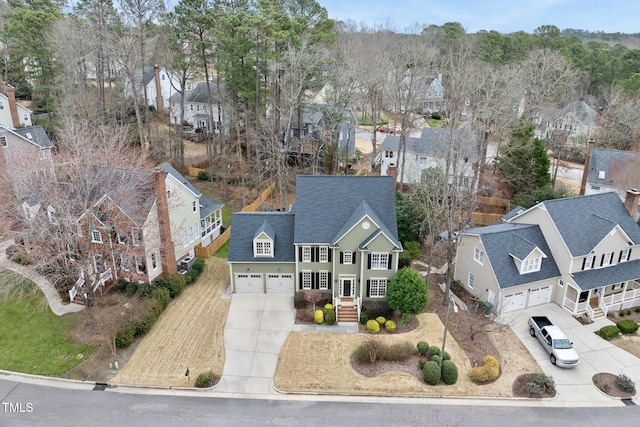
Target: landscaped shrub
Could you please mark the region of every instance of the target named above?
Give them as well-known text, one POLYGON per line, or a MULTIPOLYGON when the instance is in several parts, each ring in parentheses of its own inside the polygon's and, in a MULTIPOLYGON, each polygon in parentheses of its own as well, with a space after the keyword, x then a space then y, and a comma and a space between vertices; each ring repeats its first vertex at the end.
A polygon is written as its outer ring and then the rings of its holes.
POLYGON ((360 314, 359 323, 362 324, 366 324, 369 319, 368 320, 368 316, 366 312, 362 311, 360 314))
POLYGON ((424 364, 423 370, 422 368, 423 374, 423 378, 425 382, 430 385, 436 385, 440 382, 441 374, 440 368, 439 364, 433 361, 429 361, 424 364))
POLYGON ((324 314, 322 310, 319 309, 314 312, 314 322, 317 324, 322 324, 324 320, 324 314))
POLYGON ((147 333, 151 328, 158 318, 158 314, 153 309, 139 321, 137 322, 135 330, 135 335, 143 335, 147 333))
POLYGON ((186 282, 184 276, 180 274, 174 274, 167 277, 167 281, 169 286, 168 288, 172 299, 178 297, 183 290, 186 286, 186 282))
POLYGON ((442 353, 442 356, 441 354, 443 360, 451 360, 451 356, 446 351, 442 353))
POLYGON ((499 375, 499 363, 496 358, 490 355, 486 355, 483 359, 484 364, 481 366, 477 366, 472 368, 469 374, 471 380, 476 383, 485 383, 497 379, 499 375))
POLYGON ((169 290, 165 288, 156 288, 151 290, 151 298, 159 303, 163 311, 169 304, 171 300, 169 290))
POLYGON ((127 285, 129 282, 123 279, 118 279, 115 286, 117 290, 121 292, 125 292, 126 290, 127 285))
POLYGON ((383 316, 387 318, 392 317, 393 312, 388 306, 386 300, 368 300, 363 302, 363 309, 368 315, 368 319, 374 319, 379 316, 383 316))
POLYGON ((210 180, 210 175, 208 172, 204 171, 200 171, 197 176, 198 180, 203 180, 207 181, 210 180))
POLYGON ((616 336, 620 333, 620 329, 615 325, 609 325, 602 327, 599 331, 599 335, 603 338, 607 340, 611 339, 611 338, 616 336))
POLYGON ((14 255, 13 254, 12 261, 21 265, 27 265, 31 264, 31 260, 28 256, 27 253, 21 251, 17 251, 14 255))
POLYGON ((635 306, 635 311, 636 313, 640 313, 640 306, 636 307, 635 306))
POLYGON ((422 370, 427 361, 423 359, 420 359, 419 362, 419 366, 420 370, 422 370))
POLYGON ((381 360, 399 362, 407 360, 414 353, 413 347, 411 344, 405 341, 406 342, 399 342, 388 345, 381 344, 378 351, 378 355, 381 360))
POLYGON ((407 252, 406 250, 399 253, 398 262, 398 269, 401 269, 406 267, 410 267, 411 265, 412 258, 408 251, 407 252))
POLYGON ((334 310, 332 309, 326 309, 325 307, 324 312, 324 320, 327 325, 331 325, 335 324, 336 320, 336 314, 334 310))
POLYGON ((551 392, 555 390, 555 384, 552 378, 543 374, 535 373, 530 375, 529 381, 525 385, 525 391, 532 397, 540 397, 545 390, 547 390, 551 392))
POLYGON ((413 241, 408 241, 410 242, 405 242, 403 245, 406 252, 410 255, 411 259, 415 259, 419 258, 421 250, 421 246, 419 242, 413 241))
POLYGON ((636 332, 640 326, 639 324, 634 321, 630 319, 626 319, 628 320, 622 320, 617 322, 616 324, 620 331, 624 334, 632 334, 636 332))
POLYGON ((141 298, 150 298, 152 294, 152 291, 156 288, 147 283, 140 283, 142 284, 138 284, 138 286, 137 295, 141 298))
POLYGON ((625 311, 619 311, 618 315, 620 316, 618 317, 624 317, 625 315, 625 311))
POLYGON ((627 376, 623 374, 616 376, 616 383, 621 390, 628 393, 635 393, 635 385, 634 381, 627 376))
POLYGON ((375 320, 368 320, 366 324, 366 328, 368 332, 372 334, 376 334, 379 333, 380 329, 380 324, 375 320))
POLYGON ((133 325, 129 325, 121 330, 116 334, 115 340, 115 344, 117 348, 123 348, 129 346, 133 341, 135 334, 136 329, 133 325))
POLYGON ((387 320, 384 325, 387 333, 395 333, 397 328, 396 323, 390 320, 387 320))
POLYGON ((458 378, 458 371, 457 367, 453 361, 449 360, 442 360, 442 369, 441 373, 443 381, 448 385, 452 385, 456 383, 458 378))
POLYGON ((417 349, 420 355, 424 355, 428 353, 429 348, 429 344, 427 342, 421 341, 417 343, 417 349))
POLYGON ((386 322, 386 318, 382 316, 378 316, 376 319, 380 326, 383 326, 386 322))
POLYGON ((198 275, 203 271, 205 264, 205 259, 201 257, 197 257, 194 261, 192 266, 192 270, 197 271, 198 275))
POLYGON ((631 315, 632 311, 631 313, 631 310, 627 310, 626 313, 628 316, 631 315))
POLYGON ((436 346, 431 346, 430 348, 429 346, 428 353, 429 357, 431 357, 434 355, 439 355, 440 353, 440 348, 439 348, 436 346))
POLYGON ((328 303, 324 305, 324 310, 333 310, 333 305, 330 303, 328 303))
POLYGON ((135 294, 138 290, 138 283, 134 282, 127 282, 126 288, 125 289, 127 293, 131 294, 135 294))
POLYGON ((411 316, 407 313, 403 313, 400 318, 398 323, 401 325, 406 325, 409 321, 411 318, 411 316))
POLYGON ((195 382, 195 387, 202 388, 207 388, 213 386, 217 379, 217 377, 212 370, 199 375, 198 376, 195 382))
POLYGON ((362 363, 368 362, 372 364, 376 362, 378 357, 378 353, 382 345, 378 340, 373 339, 369 339, 356 348, 355 355, 357 360, 362 363))
POLYGON ((432 356, 431 356, 430 360, 435 362, 439 364, 440 364, 440 359, 442 358, 438 355, 434 355, 432 356))

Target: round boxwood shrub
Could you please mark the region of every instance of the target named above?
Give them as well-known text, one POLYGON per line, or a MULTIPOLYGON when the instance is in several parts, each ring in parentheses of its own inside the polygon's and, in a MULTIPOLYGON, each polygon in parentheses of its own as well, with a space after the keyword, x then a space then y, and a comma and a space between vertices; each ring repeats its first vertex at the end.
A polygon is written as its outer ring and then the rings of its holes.
POLYGON ((423 359, 420 359, 419 362, 419 368, 422 370, 427 361, 423 359))
POLYGON ((314 312, 314 322, 317 324, 322 324, 324 320, 324 314, 322 310, 319 309, 314 312))
POLYGON ((380 329, 380 324, 375 320, 368 320, 366 324, 366 328, 368 332, 372 334, 376 334, 379 333, 380 329))
POLYGON ((624 334, 631 334, 635 333, 638 329, 640 325, 634 321, 630 319, 625 319, 627 320, 621 320, 616 323, 616 324, 620 331, 624 334))
POLYGON ((608 340, 616 336, 620 333, 620 329, 615 325, 609 325, 602 327, 599 331, 599 335, 603 338, 607 340, 608 340))
POLYGON ((115 339, 115 344, 117 348, 124 348, 130 345, 133 341, 135 334, 135 326, 129 326, 117 332, 115 339))
POLYGON ((359 323, 364 325, 365 324, 366 324, 369 319, 368 320, 368 316, 366 312, 362 311, 360 314, 359 323))
POLYGON ((441 371, 443 381, 448 385, 456 384, 458 377, 458 371, 457 367, 453 361, 449 360, 443 360, 442 363, 442 373, 441 371))
POLYGON ((436 346, 431 346, 430 348, 429 346, 428 352, 427 352, 430 358, 435 355, 439 355, 440 353, 440 348, 439 348, 436 346))
POLYGON ((376 319, 380 326, 384 326, 386 322, 386 318, 382 316, 378 316, 376 319))
POLYGON ((440 367, 438 363, 433 361, 429 361, 424 364, 422 371, 423 371, 423 378, 425 382, 430 385, 437 385, 440 381, 441 374, 440 367))
POLYGON ((327 325, 331 325, 335 324, 336 320, 336 314, 334 310, 332 309, 326 309, 325 307, 324 314, 324 320, 327 325))
POLYGON ((417 343, 417 349, 420 355, 424 355, 428 353, 429 348, 429 344, 428 343, 424 341, 421 341, 417 343))
POLYGON ((441 354, 443 360, 451 360, 451 356, 446 351, 442 353, 442 356, 441 354))
POLYGON ((442 358, 438 355, 434 355, 432 356, 431 356, 430 360, 435 362, 439 364, 440 364, 440 359, 442 358))
POLYGON ((324 305, 324 310, 333 310, 333 305, 330 303, 328 303, 324 305))
POLYGON ((207 388, 213 386, 217 379, 217 377, 212 370, 199 375, 198 376, 195 382, 195 387, 202 388, 207 388))
POLYGON ((396 323, 390 320, 387 320, 384 325, 385 327, 386 332, 391 333, 395 333, 397 328, 396 323))

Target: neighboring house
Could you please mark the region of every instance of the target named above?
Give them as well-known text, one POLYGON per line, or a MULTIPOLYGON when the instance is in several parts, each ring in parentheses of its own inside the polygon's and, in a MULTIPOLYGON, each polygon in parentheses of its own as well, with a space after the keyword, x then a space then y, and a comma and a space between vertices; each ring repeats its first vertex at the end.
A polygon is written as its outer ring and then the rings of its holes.
MULTIPOLYGON (((381 164, 381 176, 395 176, 397 182, 410 183, 421 183, 423 171, 428 168, 437 168, 444 171, 446 166, 446 153, 449 145, 450 135, 450 130, 446 128, 427 128, 423 129, 420 137, 406 137, 406 151, 404 169, 400 177, 401 160, 399 149, 401 135, 388 134, 380 146, 380 153, 377 157, 377 161, 381 164)), ((461 177, 465 180, 471 180, 481 156, 482 131, 461 130, 456 130, 454 137, 458 153, 458 161, 456 176, 461 177)), ((450 181, 455 177, 449 176, 450 181)))
POLYGON ((5 84, 5 93, 0 93, 0 126, 8 128, 17 128, 23 126, 31 126, 32 124, 31 117, 32 111, 17 102, 15 96, 15 89, 12 85, 5 84))
POLYGON ((132 90, 130 82, 125 82, 125 95, 130 98, 134 94, 144 101, 144 88, 146 88, 148 105, 155 107, 158 112, 169 108, 170 104, 170 98, 181 90, 181 86, 180 79, 169 72, 164 67, 154 66, 150 66, 143 69, 138 69, 134 70, 134 74, 133 83, 135 90, 132 90))
POLYGON ((624 204, 615 193, 608 193, 545 201, 512 217, 507 222, 465 231, 461 237, 457 255, 454 277, 461 282, 470 293, 494 306, 497 313, 509 312, 551 302, 555 303, 574 316, 588 315, 591 319, 604 316, 611 310, 640 306, 640 228, 633 218, 640 196, 640 192, 629 191, 624 204))
POLYGON ((637 165, 640 165, 640 153, 636 152, 596 148, 589 148, 587 154, 589 158, 585 165, 586 169, 583 173, 586 175, 585 191, 584 195, 596 194, 606 192, 616 192, 623 201, 627 190, 640 188, 640 170, 637 165))
MULTIPOLYGON (((211 95, 210 98, 206 82, 200 82, 190 91, 185 91, 184 98, 184 121, 196 129, 212 131, 219 134, 221 127, 219 120, 220 104, 218 97, 218 91, 224 92, 224 86, 222 83, 219 89, 216 82, 209 82, 208 84, 211 95)), ((170 119, 172 124, 179 124, 180 118, 180 93, 175 93, 171 96, 170 103, 170 119)))
MULTIPOLYGON (((441 112, 444 108, 444 88, 442 82, 442 74, 438 72, 437 76, 424 79, 424 81, 419 82, 415 98, 415 102, 419 110, 423 114, 429 114, 435 112, 441 112)), ((406 77, 403 81, 406 87, 409 83, 409 77, 406 77)))
POLYGON ((168 163, 164 163, 159 166, 165 174, 165 187, 169 213, 171 233, 176 261, 180 268, 184 262, 189 268, 191 263, 195 258, 195 247, 199 245, 207 246, 221 234, 222 224, 222 210, 223 204, 206 197, 199 191, 182 175, 168 163))
POLYGON ((355 311, 358 315, 363 300, 384 298, 388 281, 395 275, 402 246, 398 240, 393 179, 389 177, 365 176, 298 176, 296 184, 296 202, 290 212, 240 212, 233 215, 228 259, 233 291, 237 293, 282 293, 291 295, 308 290, 316 290, 329 294, 338 310, 339 321, 342 312, 355 311))
POLYGON ((575 146, 584 146, 587 140, 593 136, 595 130, 598 125, 598 113, 584 101, 575 101, 562 108, 555 108, 549 107, 541 109, 532 120, 536 126, 535 131, 535 136, 541 139, 552 140, 556 143, 564 143, 575 146))
POLYGON ((51 151, 53 144, 42 127, 38 126, 16 129, 0 125, 0 187, 13 192, 16 198, 20 199, 28 194, 29 187, 36 181, 43 179, 53 179, 54 171, 51 151))

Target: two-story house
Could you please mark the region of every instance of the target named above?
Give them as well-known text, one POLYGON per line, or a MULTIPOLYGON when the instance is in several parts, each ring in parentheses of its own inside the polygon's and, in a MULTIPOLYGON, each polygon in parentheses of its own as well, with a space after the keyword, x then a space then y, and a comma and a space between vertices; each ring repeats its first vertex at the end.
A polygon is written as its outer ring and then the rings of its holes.
POLYGON ((640 306, 640 228, 633 218, 640 196, 640 192, 629 191, 624 204, 615 193, 608 193, 545 201, 514 215, 504 223, 468 230, 462 233, 458 250, 454 277, 462 282, 468 291, 493 305, 499 314, 551 302, 555 303, 574 316, 588 315, 591 319, 606 315, 607 311, 640 306))
POLYGON ((385 298, 387 282, 395 275, 402 246, 398 238, 395 205, 394 183, 392 177, 366 176, 298 176, 296 184, 296 202, 290 212, 240 212, 233 215, 228 259, 233 289, 235 293, 290 293, 318 290, 329 294, 338 308, 339 320, 341 308, 360 310, 363 299, 385 298))
POLYGON ((5 83, 3 93, 0 93, 0 126, 8 128, 17 128, 23 126, 27 127, 32 126, 31 116, 32 110, 22 105, 16 101, 14 87, 5 83))
MULTIPOLYGON (((394 135, 390 134, 386 136, 380 147, 380 153, 376 159, 381 165, 381 176, 395 176, 396 181, 408 184, 421 182, 423 171, 429 168, 436 168, 445 171, 447 162, 446 158, 452 136, 449 128, 423 128, 420 137, 406 137, 406 146, 403 169, 401 168, 402 160, 400 146, 400 135, 394 135)), ((456 177, 452 176, 450 165, 449 180, 462 178, 468 181, 472 179, 481 156, 482 132, 459 129, 454 132, 453 137, 457 153, 456 177)))
MULTIPOLYGON (((219 120, 221 111, 219 97, 223 96, 225 88, 224 83, 219 85, 215 82, 199 82, 193 89, 184 93, 184 115, 183 120, 194 128, 217 133, 221 132, 221 124, 219 120)), ((170 100, 170 119, 173 124, 179 124, 180 120, 180 107, 181 93, 174 93, 170 100)))
POLYGON ((144 100, 144 92, 146 89, 147 101, 149 106, 153 106, 159 112, 169 108, 170 104, 170 98, 181 90, 181 83, 179 78, 171 73, 166 68, 157 66, 150 66, 134 70, 133 83, 133 89, 130 82, 125 82, 125 93, 127 97, 136 96, 144 100))

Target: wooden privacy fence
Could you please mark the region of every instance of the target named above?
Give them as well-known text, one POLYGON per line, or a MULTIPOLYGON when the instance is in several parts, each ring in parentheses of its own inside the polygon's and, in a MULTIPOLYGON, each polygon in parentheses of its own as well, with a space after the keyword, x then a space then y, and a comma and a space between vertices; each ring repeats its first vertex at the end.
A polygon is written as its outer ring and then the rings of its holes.
POLYGON ((510 200, 506 199, 496 198, 490 197, 478 196, 477 199, 477 203, 481 205, 494 206, 504 207, 507 211, 509 210, 510 202, 510 200))
MULTIPOLYGON (((231 232, 231 226, 229 226, 223 233, 208 246, 206 247, 199 245, 195 247, 195 254, 199 257, 208 258, 219 250, 229 240, 231 232)), ((257 210, 265 200, 269 198, 276 187, 276 183, 274 182, 262 192, 261 195, 250 204, 244 207, 241 211, 246 212, 253 212, 257 210)), ((189 168, 189 176, 197 176, 198 172, 195 172, 195 175, 192 175, 192 169, 195 171, 200 171, 203 169, 193 168, 189 168)))

